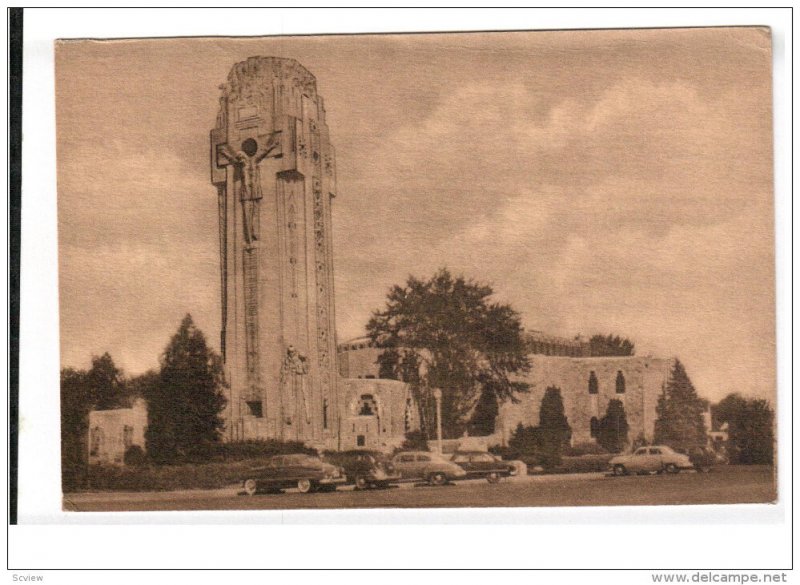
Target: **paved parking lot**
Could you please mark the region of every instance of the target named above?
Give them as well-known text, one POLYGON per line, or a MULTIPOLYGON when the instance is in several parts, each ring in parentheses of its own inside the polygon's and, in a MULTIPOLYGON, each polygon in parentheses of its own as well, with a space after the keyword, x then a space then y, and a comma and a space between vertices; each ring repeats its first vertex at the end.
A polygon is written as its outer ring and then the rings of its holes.
POLYGON ((495 485, 479 480, 464 481, 441 487, 419 486, 404 484, 391 489, 356 491, 350 486, 340 488, 337 492, 304 494, 289 490, 282 494, 261 494, 250 497, 241 494, 239 485, 217 490, 188 490, 177 492, 97 492, 65 495, 64 509, 79 511, 106 511, 264 509, 357 508, 488 507, 586 506, 739 503, 761 503, 774 501, 776 497, 775 479, 773 467, 721 467, 708 474, 685 472, 675 475, 658 475, 615 477, 599 473, 567 475, 543 475, 507 480, 495 485))

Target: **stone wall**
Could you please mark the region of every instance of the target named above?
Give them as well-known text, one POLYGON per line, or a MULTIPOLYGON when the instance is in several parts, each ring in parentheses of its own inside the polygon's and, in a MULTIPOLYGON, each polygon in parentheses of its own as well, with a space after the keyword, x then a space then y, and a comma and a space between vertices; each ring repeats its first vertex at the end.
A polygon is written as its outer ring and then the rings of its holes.
POLYGON ((130 408, 107 410, 97 410, 89 412, 89 456, 88 460, 90 464, 104 463, 109 464, 123 464, 125 451, 134 444, 145 450, 145 439, 144 435, 147 427, 147 409, 146 404, 143 400, 137 399, 130 408))
POLYGON ((628 436, 631 441, 641 435, 652 441, 656 415, 655 410, 658 399, 670 374, 674 360, 649 357, 587 357, 579 358, 533 355, 531 359, 532 367, 530 374, 523 379, 531 385, 531 392, 521 395, 519 404, 506 403, 502 406, 498 418, 498 429, 506 441, 519 423, 534 426, 539 425, 539 410, 546 388, 553 386, 560 388, 567 418, 572 430, 572 444, 592 442, 591 421, 593 417, 599 420, 605 415, 609 402, 614 399, 622 400, 629 426, 628 436), (597 382, 597 394, 589 393, 589 381, 593 371, 597 382), (624 382, 624 392, 618 394, 617 381, 620 374, 624 382))
POLYGON ((403 442, 407 431, 419 429, 419 423, 416 409, 408 384, 393 380, 369 379, 341 379, 340 384, 342 409, 340 414, 338 438, 337 444, 328 447, 343 450, 362 448, 389 451, 403 442))

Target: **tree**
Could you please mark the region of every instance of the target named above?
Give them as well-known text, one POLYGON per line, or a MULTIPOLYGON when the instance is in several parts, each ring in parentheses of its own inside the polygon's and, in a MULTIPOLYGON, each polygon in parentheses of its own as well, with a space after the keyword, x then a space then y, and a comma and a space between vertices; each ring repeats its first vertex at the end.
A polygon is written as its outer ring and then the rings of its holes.
POLYGON ((629 428, 623 403, 617 399, 611 399, 608 405, 606 413, 599 421, 597 433, 597 442, 608 451, 614 453, 618 453, 623 450, 627 442, 629 428))
POLYGON ((538 430, 542 456, 542 465, 546 468, 557 467, 561 462, 561 454, 564 448, 569 445, 571 430, 564 412, 563 399, 559 388, 551 386, 545 390, 540 409, 540 420, 538 430))
POLYGON ((522 335, 520 315, 508 305, 490 301, 494 291, 490 286, 452 275, 447 269, 441 269, 427 282, 410 276, 405 286, 395 286, 389 291, 385 308, 374 312, 367 325, 367 331, 373 343, 383 350, 378 360, 381 376, 404 381, 410 385, 419 409, 421 429, 429 439, 435 434, 435 403, 432 392, 435 387, 442 390, 442 428, 445 437, 458 437, 466 430, 487 434, 494 431, 494 418, 499 404, 507 400, 516 401, 516 393, 527 391, 528 384, 512 380, 512 376, 529 372, 530 364, 522 335))
POLYGON ((702 447, 707 443, 707 437, 703 414, 706 409, 707 402, 699 397, 686 372, 682 363, 676 359, 664 391, 658 400, 656 408, 657 419, 655 423, 655 443, 668 445, 674 448, 688 449, 694 447, 702 447))
POLYGON ((202 332, 194 324, 188 313, 162 355, 158 384, 147 384, 148 426, 146 433, 147 451, 155 461, 164 463, 206 456, 213 444, 219 441, 223 423, 219 415, 226 401, 222 393, 223 379, 221 360, 208 346, 202 332))
POLYGON ((71 368, 61 369, 60 380, 61 454, 62 468, 62 488, 68 490, 83 487, 85 481, 88 456, 89 414, 91 410, 106 410, 126 406, 122 371, 116 367, 112 358, 107 352, 100 356, 93 356, 91 360, 92 365, 88 371, 71 368))
POLYGON ((771 464, 774 459, 774 413, 765 399, 746 399, 735 393, 727 396, 715 406, 712 410, 715 421, 719 424, 728 423, 728 455, 732 463, 749 464, 771 464))
POLYGON ((100 356, 92 356, 92 366, 86 376, 86 383, 95 409, 100 410, 116 409, 126 406, 124 389, 123 372, 115 365, 111 355, 107 352, 100 356))
POLYGON ((63 368, 60 377, 61 458, 62 468, 62 490, 67 491, 81 487, 84 483, 88 452, 87 440, 89 425, 89 412, 94 404, 86 380, 87 372, 70 368, 63 368))
POLYGON ((596 334, 591 337, 589 341, 589 348, 591 357, 622 356, 633 356, 635 352, 635 344, 628 339, 610 334, 606 336, 600 334, 596 334))
POLYGON ((539 431, 539 427, 531 426, 524 426, 519 422, 516 428, 509 439, 508 446, 513 457, 538 454, 541 449, 541 435, 539 431))

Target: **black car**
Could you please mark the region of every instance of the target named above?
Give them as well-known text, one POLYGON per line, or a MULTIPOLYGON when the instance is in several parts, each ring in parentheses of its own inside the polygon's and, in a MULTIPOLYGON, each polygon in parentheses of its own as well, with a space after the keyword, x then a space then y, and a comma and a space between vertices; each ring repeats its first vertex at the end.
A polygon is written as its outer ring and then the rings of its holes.
POLYGON ((244 492, 248 495, 253 495, 260 491, 273 492, 279 492, 283 489, 295 487, 302 493, 307 493, 315 491, 334 491, 337 485, 345 483, 344 469, 325 462, 318 457, 306 454, 274 455, 266 466, 251 469, 243 479, 244 492))
POLYGON ((379 451, 369 450, 351 450, 326 455, 326 460, 343 468, 348 483, 354 484, 356 489, 367 489, 371 487, 385 487, 400 480, 400 475, 388 457, 379 451))
POLYGON ((516 469, 514 465, 509 462, 504 461, 498 457, 490 453, 482 451, 458 451, 453 454, 451 461, 464 469, 467 473, 467 479, 484 478, 490 483, 498 483, 502 477, 508 477, 516 473, 516 469))

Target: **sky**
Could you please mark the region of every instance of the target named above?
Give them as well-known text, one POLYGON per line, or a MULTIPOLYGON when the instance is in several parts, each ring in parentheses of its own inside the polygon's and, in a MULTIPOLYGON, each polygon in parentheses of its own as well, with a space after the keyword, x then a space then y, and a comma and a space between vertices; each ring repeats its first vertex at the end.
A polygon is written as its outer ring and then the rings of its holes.
POLYGON ((56 69, 61 366, 88 367, 92 356, 108 351, 129 376, 157 367, 159 356, 187 311, 217 349, 220 323, 219 256, 216 192, 209 179, 208 138, 216 118, 219 90, 233 64, 254 55, 295 58, 316 76, 337 158, 338 193, 332 210, 338 340, 360 336, 371 312, 383 306, 388 289, 413 275, 426 278, 442 267, 493 286, 496 298, 520 311, 525 328, 565 336, 613 332, 635 341, 637 354, 681 358, 700 395, 715 401, 734 391, 775 400, 774 246, 770 37, 764 28, 509 33, 99 41, 68 41, 57 46, 56 69))

